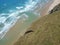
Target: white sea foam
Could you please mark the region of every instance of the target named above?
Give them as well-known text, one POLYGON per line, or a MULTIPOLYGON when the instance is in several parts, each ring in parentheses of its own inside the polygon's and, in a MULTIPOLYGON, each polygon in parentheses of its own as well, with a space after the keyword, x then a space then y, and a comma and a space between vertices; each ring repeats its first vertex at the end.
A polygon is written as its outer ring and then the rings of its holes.
POLYGON ((15 8, 19 10, 21 9, 24 8, 20 6, 19 8, 19 6, 15 8))

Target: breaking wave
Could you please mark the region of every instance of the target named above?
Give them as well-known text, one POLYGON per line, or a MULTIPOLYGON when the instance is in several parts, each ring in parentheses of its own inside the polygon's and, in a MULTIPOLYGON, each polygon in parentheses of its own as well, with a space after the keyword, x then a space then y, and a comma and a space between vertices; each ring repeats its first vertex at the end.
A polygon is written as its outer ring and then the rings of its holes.
POLYGON ((1 13, 0 16, 0 39, 2 39, 8 30, 10 28, 16 23, 18 19, 24 17, 24 21, 27 17, 28 19, 28 15, 24 14, 24 12, 31 10, 37 3, 37 1, 35 0, 30 0, 26 2, 25 2, 24 6, 18 6, 17 5, 16 10, 9 10, 9 13, 1 13), (21 13, 21 14, 20 15, 20 13, 21 13), (22 15, 23 14, 25 15, 22 15))

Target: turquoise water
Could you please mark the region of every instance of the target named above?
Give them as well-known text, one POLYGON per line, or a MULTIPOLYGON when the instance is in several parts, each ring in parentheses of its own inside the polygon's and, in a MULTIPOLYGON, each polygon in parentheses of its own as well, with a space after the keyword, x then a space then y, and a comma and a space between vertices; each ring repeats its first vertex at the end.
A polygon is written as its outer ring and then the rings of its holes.
MULTIPOLYGON (((35 6, 36 3, 37 5, 37 1, 35 0, 29 0, 31 1, 28 0, 24 1, 26 0, 21 1, 23 0, 0 0, 1 3, 0 4, 1 5, 0 8, 0 39, 2 39, 10 27, 11 27, 15 24, 18 19, 24 17, 26 18, 30 17, 27 15, 23 13, 32 9, 31 8, 35 6), (23 16, 23 14, 24 14, 24 15, 23 16), (3 21, 2 22, 2 20, 3 20, 3 21)), ((20 20, 21 20, 22 19, 20 19, 20 20)))
POLYGON ((36 9, 37 7, 41 7, 42 6, 42 7, 45 7, 43 5, 44 5, 52 0, 26 0, 26 1, 24 0, 22 1, 22 0, 0 0, 1 3, 0 4, 1 6, 0 6, 0 43, 1 45, 10 45, 10 43, 12 43, 17 38, 19 33, 21 33, 30 26, 29 25, 31 25, 33 21, 33 22, 36 21, 39 18, 40 14, 36 14, 37 12, 33 12, 34 9, 36 9), (19 25, 21 26, 18 28, 18 30, 15 30, 15 31, 12 30, 11 32, 9 29, 15 25, 16 22, 18 23, 18 21, 20 21, 20 24, 19 25), (2 21, 2 20, 4 20, 2 21), (39 5, 39 6, 38 5, 39 5), (36 8, 35 7, 36 7, 36 8), (10 31, 10 32, 9 31, 10 31), (6 34, 7 33, 7 34, 6 34))

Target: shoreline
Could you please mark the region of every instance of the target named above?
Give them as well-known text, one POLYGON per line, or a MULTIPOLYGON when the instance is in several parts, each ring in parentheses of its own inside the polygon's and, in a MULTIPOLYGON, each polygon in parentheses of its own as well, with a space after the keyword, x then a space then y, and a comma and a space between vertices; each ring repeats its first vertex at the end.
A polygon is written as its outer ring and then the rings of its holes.
POLYGON ((49 11, 51 11, 54 7, 60 3, 60 0, 54 0, 54 1, 49 8, 47 13, 49 13, 49 11))
MULTIPOLYGON (((50 13, 48 12, 51 11, 54 7, 60 3, 59 0, 54 0, 54 1, 46 5, 44 9, 43 7, 43 10, 41 12, 41 16, 45 16, 50 13), (57 1, 58 1, 58 2, 57 3, 57 1)), ((15 40, 14 43, 16 42, 15 40)), ((17 39, 17 41, 18 41, 18 40, 17 39)))
MULTIPOLYGON (((54 0, 54 2, 52 3, 47 4, 43 10, 41 12, 41 16, 45 16, 50 13, 48 12, 51 11, 54 7, 60 3, 60 1, 58 0, 54 0)), ((18 40, 17 39, 17 41, 18 41, 18 40)), ((15 42, 14 41, 14 43, 15 43, 15 42)))
MULTIPOLYGON (((16 26, 18 28, 15 30, 19 29, 19 25, 20 25, 19 21, 17 21, 17 22, 14 27, 13 27, 10 29, 11 31, 15 29, 16 26), (19 24, 17 24, 18 22, 19 24)), ((21 35, 22 37, 22 33, 20 33, 17 39, 12 42, 12 45, 20 38, 21 35)), ((48 6, 52 5, 51 4, 50 2, 48 6)), ((44 6, 47 7, 47 6, 48 5, 44 6)), ((28 29, 30 27, 29 25, 28 29)), ((26 29, 23 31, 24 32, 26 29)), ((45 8, 44 7, 44 9, 45 9, 45 8)), ((46 10, 47 12, 47 9, 46 10)), ((43 13, 42 12, 42 14, 43 14, 43 13)), ((44 14, 45 16, 45 13, 44 14)), ((9 44, 9 43, 8 42, 8 44, 9 44)))
POLYGON ((49 2, 51 3, 47 3, 41 11, 40 14, 41 12, 41 16, 46 16, 48 14, 50 6, 52 5, 54 1, 49 2))
MULTIPOLYGON (((60 1, 59 0, 54 0, 54 2, 53 3, 50 3, 45 6, 45 8, 41 11, 41 16, 44 16, 48 14, 50 10, 52 10, 54 7, 60 3, 60 1)), ((20 23, 20 21, 17 21, 17 23, 14 25, 14 27, 11 28, 10 31, 7 34, 6 36, 7 36, 7 38, 10 38, 11 36, 13 37, 14 34, 15 36, 21 32, 16 32, 18 28, 19 29, 20 27, 19 25, 22 25, 22 23, 20 23), (17 33, 16 35, 15 34, 9 33, 12 32, 12 30, 16 31, 14 32, 15 33, 15 32, 17 33), (7 36, 7 35, 10 35, 10 36, 7 36)), ((12 42, 13 43, 17 41, 12 42)), ((19 36, 20 37, 20 35, 19 36)), ((7 39, 8 40, 8 39, 7 39)), ((16 39, 17 40, 17 39, 16 39)), ((9 44, 9 43, 8 44, 9 44)))
POLYGON ((58 0, 54 0, 54 1, 46 5, 44 9, 41 11, 41 15, 44 16, 45 16, 50 13, 48 12, 51 11, 54 7, 60 3, 60 1, 58 0))
MULTIPOLYGON (((48 5, 45 6, 45 8, 42 9, 44 9, 47 8, 46 10, 46 12, 43 10, 41 10, 45 12, 44 15, 46 15, 46 13, 49 8, 48 8, 51 5, 51 3, 53 3, 53 1, 48 4, 48 5), (47 6, 48 6, 48 7, 47 6)), ((18 41, 19 38, 20 38, 20 36, 17 38, 17 40, 15 40, 12 44, 14 44, 15 42, 18 41)), ((41 12, 42 14, 41 15, 43 15, 43 12, 41 12)), ((29 28, 31 25, 28 27, 29 28)), ((34 22, 33 22, 34 23, 34 22)))

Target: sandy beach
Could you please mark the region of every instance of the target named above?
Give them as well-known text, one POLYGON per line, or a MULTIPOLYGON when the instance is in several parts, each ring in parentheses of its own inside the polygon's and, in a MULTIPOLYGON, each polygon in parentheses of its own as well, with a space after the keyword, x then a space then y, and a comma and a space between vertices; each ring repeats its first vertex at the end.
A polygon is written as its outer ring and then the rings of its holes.
POLYGON ((44 9, 41 11, 41 15, 44 16, 50 13, 48 12, 51 11, 54 7, 60 3, 60 0, 53 0, 53 4, 52 2, 46 5, 44 9))
MULTIPOLYGON (((42 17, 43 16, 48 14, 50 10, 54 8, 54 7, 60 3, 60 1, 58 0, 54 0, 54 2, 52 2, 46 5, 45 8, 44 7, 42 11, 41 12, 42 17)), ((19 28, 20 26, 18 25, 21 25, 19 21, 18 21, 14 27, 10 29, 12 31, 13 30, 17 31, 16 30, 21 29, 19 28), (16 27, 15 28, 15 26, 16 26, 16 27)), ((18 33, 19 32, 17 32, 17 33, 18 33)), ((8 34, 9 34, 9 33, 8 32, 8 34)))
POLYGON ((47 3, 43 8, 40 13, 41 16, 44 16, 48 14, 50 6, 51 6, 54 1, 47 3))
MULTIPOLYGON (((22 31, 23 33, 24 31, 21 30, 25 30, 23 29, 23 26, 21 27, 20 25, 22 25, 22 23, 20 23, 20 21, 17 21, 17 23, 15 25, 15 26, 10 29, 10 31, 6 34, 6 36, 4 37, 9 38, 7 40, 10 40, 11 41, 12 40, 13 43, 13 39, 15 39, 18 38, 18 35, 17 34, 22 34, 22 33, 20 33, 22 31), (15 38, 13 36, 15 36, 15 38), (10 40, 10 38, 12 39, 10 40), (17 31, 18 30, 18 31, 17 31), (7 37, 6 36, 7 36, 7 37), (13 37, 13 38, 12 37, 13 37)), ((43 8, 43 10, 41 11, 41 16, 44 16, 48 14, 50 10, 54 8, 54 7, 60 3, 60 0, 54 0, 54 2, 53 3, 50 3, 46 5, 45 8, 43 8)), ((9 41, 7 45, 12 45, 10 44, 11 42, 9 43, 9 41)), ((26 26, 27 28, 28 26, 26 26)), ((15 42, 15 40, 14 41, 15 42)), ((24 27, 25 28, 25 27, 24 27)), ((20 35, 19 35, 20 36, 20 35)))
POLYGON ((50 13, 48 12, 51 11, 54 7, 60 3, 60 1, 58 0, 54 0, 54 1, 46 5, 45 6, 42 11, 41 9, 40 12, 41 16, 44 16, 50 13))
POLYGON ((60 3, 60 0, 54 0, 54 1, 51 5, 47 11, 47 13, 50 13, 48 12, 54 8, 54 7, 60 3))
POLYGON ((60 1, 58 0, 54 0, 54 1, 46 5, 43 9, 43 10, 40 11, 41 15, 42 16, 44 16, 50 13, 48 12, 51 11, 54 7, 60 3, 60 1))

